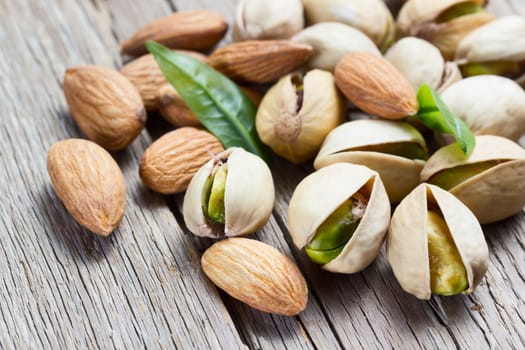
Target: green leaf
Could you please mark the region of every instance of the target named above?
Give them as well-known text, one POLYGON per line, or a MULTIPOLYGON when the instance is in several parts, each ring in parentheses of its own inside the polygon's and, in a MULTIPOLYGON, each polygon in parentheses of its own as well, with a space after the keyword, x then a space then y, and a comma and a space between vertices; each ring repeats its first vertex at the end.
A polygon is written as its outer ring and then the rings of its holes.
POLYGON ((463 151, 466 155, 470 155, 475 147, 475 139, 474 135, 467 125, 458 117, 453 114, 448 108, 435 90, 425 84, 420 87, 417 96, 419 107, 418 116, 425 126, 433 130, 453 135, 463 151))
POLYGON ((226 77, 206 64, 186 55, 179 54, 155 42, 148 41, 145 47, 152 53, 165 77, 173 86, 186 104, 204 126, 219 139, 225 148, 234 147, 241 147, 250 152, 255 154, 268 161, 270 157, 269 149, 259 140, 255 126, 256 107, 250 100, 239 88, 236 84, 226 77))

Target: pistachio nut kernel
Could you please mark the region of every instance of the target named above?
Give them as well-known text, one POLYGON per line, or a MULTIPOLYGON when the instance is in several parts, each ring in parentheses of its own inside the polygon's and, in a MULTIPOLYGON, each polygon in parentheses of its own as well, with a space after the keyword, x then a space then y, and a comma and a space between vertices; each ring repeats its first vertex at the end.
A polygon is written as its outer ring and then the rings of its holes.
POLYGON ((467 273, 449 230, 442 216, 435 211, 430 210, 427 212, 428 242, 431 292, 435 294, 447 296, 459 294, 468 288, 467 273))
POLYGON ((183 205, 183 214, 186 225, 190 231, 196 235, 215 238, 224 236, 229 237, 252 233, 261 228, 269 220, 274 204, 274 185, 270 170, 264 161, 257 156, 246 151, 241 148, 233 147, 218 154, 200 168, 192 179, 185 194, 183 205))
POLYGON ((471 210, 482 224, 490 223, 504 219, 520 212, 525 205, 525 150, 517 144, 505 138, 490 135, 476 136, 476 145, 470 157, 465 157, 457 144, 451 144, 440 149, 430 157, 421 173, 421 181, 426 181, 439 186, 453 194, 471 210))
POLYGON ((460 201, 451 194, 431 184, 422 183, 401 201, 394 212, 387 238, 387 257, 396 278, 404 290, 420 299, 429 299, 432 294, 448 296, 463 293, 471 293, 478 285, 487 271, 488 263, 488 248, 480 225, 473 213, 460 201))
POLYGON ((330 132, 326 138, 314 162, 314 168, 319 169, 325 166, 339 162, 359 164, 371 168, 379 173, 392 203, 397 203, 407 194, 420 183, 419 178, 422 169, 428 156, 428 151, 424 138, 414 127, 407 123, 398 121, 372 120, 363 119, 344 123, 330 132))
POLYGON ((326 135, 334 128, 342 122, 345 111, 344 100, 335 85, 333 75, 329 72, 318 70, 314 70, 302 75, 298 73, 290 74, 280 79, 265 95, 258 109, 256 117, 256 126, 257 132, 262 141, 270 147, 277 154, 294 163, 300 163, 313 158, 320 147, 326 135))
POLYGON ((338 163, 323 168, 306 177, 296 188, 290 201, 288 212, 288 221, 290 233, 295 245, 300 249, 305 248, 306 253, 313 262, 321 264, 323 269, 334 272, 351 273, 361 271, 375 259, 382 244, 390 220, 390 206, 386 192, 379 176, 375 171, 361 165, 338 163))

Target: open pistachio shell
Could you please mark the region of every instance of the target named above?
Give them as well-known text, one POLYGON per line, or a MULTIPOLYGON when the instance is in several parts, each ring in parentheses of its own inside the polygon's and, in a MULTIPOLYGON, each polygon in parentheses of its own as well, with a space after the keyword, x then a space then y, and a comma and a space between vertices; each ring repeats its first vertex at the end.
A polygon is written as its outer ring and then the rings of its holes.
POLYGON ((379 173, 392 203, 397 203, 407 194, 420 183, 419 174, 425 163, 427 148, 423 137, 414 127, 407 123, 394 121, 376 120, 358 120, 345 123, 341 125, 328 134, 314 162, 314 168, 319 169, 328 165, 340 162, 365 165, 379 173), (414 153, 419 153, 421 159, 414 159, 414 153))
POLYGON ((345 110, 344 99, 337 89, 333 75, 328 72, 316 69, 309 72, 303 76, 298 73, 290 74, 280 79, 265 95, 258 109, 256 117, 256 127, 258 134, 263 142, 272 148, 274 152, 294 163, 300 163, 312 158, 319 149, 324 139, 329 132, 343 121, 345 110))
POLYGON ((481 75, 464 79, 453 84, 440 94, 443 100, 452 112, 462 119, 476 134, 489 134, 501 136, 516 141, 525 133, 525 91, 511 79, 492 75, 481 75))
POLYGON ((352 273, 360 271, 367 267, 377 256, 389 224, 390 216, 390 206, 386 192, 379 176, 375 171, 363 166, 351 164, 338 163, 323 168, 306 177, 296 188, 290 201, 288 212, 288 221, 290 234, 296 246, 301 249, 311 242, 319 226, 344 202, 364 188, 369 195, 366 209, 357 227, 339 255, 322 267, 328 271, 344 273, 352 273))
POLYGON ((241 0, 237 5, 234 23, 233 34, 234 41, 252 40, 261 39, 287 39, 304 28, 303 6, 300 0, 289 0, 285 1, 279 0, 267 0, 263 1, 257 0, 241 0))
POLYGON ((463 293, 471 293, 480 282, 486 272, 488 265, 488 248, 480 225, 470 210, 454 196, 436 186, 424 183, 415 188, 397 207, 393 215, 387 238, 387 257, 396 278, 404 290, 420 299, 429 300, 432 294, 428 231, 429 226, 427 213, 430 207, 437 207, 448 229, 466 271, 468 286, 463 293))
POLYGON ((395 27, 392 15, 387 7, 382 0, 303 0, 306 18, 308 24, 313 24, 321 22, 340 22, 356 28, 370 37, 375 44, 381 48, 386 48, 393 38, 395 27))
POLYGON ((395 43, 388 51, 385 56, 408 80, 416 92, 422 84, 426 84, 436 90, 441 85, 445 70, 445 61, 437 48, 425 40, 413 37, 406 37, 395 43))
POLYGON ((259 229, 269 220, 274 204, 274 185, 270 170, 264 161, 258 157, 240 148, 234 147, 226 150, 213 157, 209 162, 202 166, 192 179, 185 194, 183 205, 183 212, 184 220, 188 229, 196 235, 215 238, 223 235, 229 237, 252 233, 259 229), (224 199, 223 205, 224 209, 224 223, 220 224, 209 219, 203 209, 206 188, 210 178, 220 164, 227 164, 227 173, 225 183, 222 187, 224 199))
POLYGON ((307 64, 309 68, 317 68, 333 72, 336 65, 341 58, 347 54, 353 52, 368 52, 380 55, 380 52, 373 42, 364 34, 358 30, 342 23, 330 22, 322 22, 309 27, 293 36, 291 40, 298 43, 308 44, 313 48, 314 52, 307 64))
POLYGON ((476 146, 472 154, 467 159, 456 143, 444 147, 437 151, 427 162, 421 173, 421 181, 435 182, 441 174, 440 185, 447 185, 443 181, 443 174, 447 175, 453 185, 449 190, 453 194, 469 207, 481 223, 485 224, 504 219, 522 210, 525 205, 525 150, 515 143, 507 139, 496 136, 487 135, 476 137, 476 146), (454 184, 456 176, 464 180, 458 184, 454 184), (472 167, 477 164, 481 166, 472 167))

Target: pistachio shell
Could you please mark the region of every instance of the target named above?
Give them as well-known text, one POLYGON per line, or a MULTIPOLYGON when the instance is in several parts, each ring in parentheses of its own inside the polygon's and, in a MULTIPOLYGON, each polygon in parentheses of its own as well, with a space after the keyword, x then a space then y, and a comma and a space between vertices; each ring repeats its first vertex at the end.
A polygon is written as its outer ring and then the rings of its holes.
POLYGON ((381 54, 373 42, 364 34, 358 30, 342 23, 330 22, 322 22, 309 27, 293 36, 291 40, 298 43, 308 44, 313 47, 314 52, 308 63, 308 68, 317 68, 333 72, 336 65, 341 58, 347 54, 353 52, 368 52, 379 55, 381 54))
MULTIPOLYGON (((398 15, 396 24, 400 35, 407 35, 414 34, 413 32, 418 30, 421 25, 427 22, 431 22, 443 12, 449 8, 460 3, 468 2, 464 0, 442 0, 438 1, 418 0, 409 0, 402 7, 398 15)), ((487 0, 471 0, 469 1, 483 6, 487 0)))
POLYGON ((379 176, 375 171, 363 166, 351 164, 338 163, 323 168, 306 177, 296 188, 290 201, 288 212, 288 221, 290 233, 295 245, 300 249, 307 245, 313 238, 318 227, 345 201, 365 186, 370 190, 370 196, 366 210, 358 226, 340 254, 322 268, 332 272, 351 273, 360 271, 367 267, 377 256, 389 224, 390 214, 390 206, 386 192, 379 176))
POLYGON ((312 70, 302 77, 297 74, 290 74, 280 79, 266 94, 258 109, 256 120, 256 126, 258 134, 263 142, 268 145, 278 154, 294 163, 300 163, 312 158, 319 149, 326 135, 335 127, 342 122, 345 111, 344 101, 335 84, 333 74, 320 70, 312 70), (302 98, 298 97, 297 85, 302 83, 302 98))
POLYGON ((328 165, 341 162, 365 165, 379 173, 392 203, 397 203, 414 188, 419 184, 419 174, 425 163, 423 160, 414 160, 391 154, 375 152, 361 149, 367 146, 396 143, 416 144, 426 149, 425 141, 419 132, 408 123, 379 120, 360 120, 344 123, 328 134, 314 162, 314 168, 319 169, 328 165))
POLYGON ((505 137, 517 141, 525 132, 525 93, 519 85, 510 79, 491 75, 481 75, 464 79, 452 85, 440 95, 451 111, 464 120, 469 127, 477 134, 491 134, 505 137))
POLYGON ((408 80, 416 92, 422 84, 426 84, 435 89, 437 89, 441 84, 445 69, 445 62, 439 50, 430 43, 422 39, 411 37, 407 37, 400 40, 391 47, 384 57, 391 62, 408 80))
POLYGON ((393 36, 394 27, 394 21, 392 15, 385 4, 380 0, 303 0, 307 22, 309 24, 313 24, 321 22, 340 22, 356 28, 369 36, 376 45, 381 46, 388 41, 388 38, 393 36))
POLYGON ((263 1, 257 0, 241 0, 237 6, 236 10, 233 33, 233 37, 234 41, 239 41, 259 39, 287 39, 304 28, 303 10, 303 6, 300 0, 289 0, 285 1, 277 0, 267 0, 263 1))
POLYGON ((465 293, 471 293, 480 282, 486 272, 488 265, 488 248, 481 228, 476 218, 467 207, 452 195, 436 186, 424 183, 415 188, 398 206, 393 215, 387 239, 387 257, 396 278, 404 290, 414 295, 420 299, 430 299, 431 295, 427 224, 428 201, 434 202, 439 208, 447 225, 467 273, 468 283, 468 288, 465 293))
POLYGON ((439 86, 437 88, 437 93, 441 93, 453 84, 459 81, 463 78, 460 70, 456 63, 452 62, 446 62, 445 65, 445 71, 439 86))
POLYGON ((481 223, 490 223, 503 219, 519 212, 525 205, 525 150, 515 143, 507 139, 496 136, 486 135, 476 137, 476 146, 472 154, 467 159, 456 144, 446 146, 437 151, 428 161, 421 173, 421 181, 431 181, 433 176, 440 172, 465 165, 491 161, 497 161, 502 162, 480 173, 453 187, 449 191, 457 197, 471 209, 481 223))
POLYGON ((500 60, 518 62, 525 60, 525 19, 520 16, 509 16, 499 18, 472 31, 460 42, 456 55, 456 61, 460 64, 471 62, 481 62, 496 61, 500 60))
POLYGON ((274 201, 274 186, 272 176, 269 168, 260 158, 240 148, 235 147, 226 150, 218 154, 201 168, 192 179, 188 187, 183 204, 183 214, 186 225, 190 231, 197 235, 215 238, 223 235, 230 237, 252 233, 261 228, 268 220, 272 212, 274 201), (203 191, 206 181, 211 174, 216 164, 226 162, 228 166, 228 171, 224 196, 225 216, 225 222, 224 227, 211 223, 205 218, 202 207, 202 201, 203 191))

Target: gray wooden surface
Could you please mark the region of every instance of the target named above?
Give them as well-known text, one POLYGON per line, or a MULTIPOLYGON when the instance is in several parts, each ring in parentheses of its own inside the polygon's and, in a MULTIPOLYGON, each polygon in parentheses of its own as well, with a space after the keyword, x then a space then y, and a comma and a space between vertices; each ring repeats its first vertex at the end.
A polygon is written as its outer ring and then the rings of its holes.
MULTIPOLYGON (((200 253, 212 242, 193 238, 181 224, 180 196, 162 197, 146 189, 138 178, 138 162, 144 149, 168 127, 154 121, 127 150, 114 154, 126 177, 128 197, 125 217, 116 232, 106 239, 89 234, 68 215, 51 188, 46 169, 47 148, 59 139, 83 136, 70 117, 61 89, 61 81, 66 67, 90 63, 110 67, 122 66, 117 44, 142 24, 175 10, 206 8, 217 10, 231 20, 236 0, 0 0, 0 194, 0 349, 137 348, 196 348, 328 349, 349 348, 380 349, 525 348, 525 214, 521 213, 506 221, 484 227, 491 251, 490 267, 486 278, 473 295, 441 299, 442 311, 403 292, 394 279, 383 253, 367 270, 354 275, 329 274, 312 264, 291 244, 286 225, 287 203, 296 184, 309 172, 305 169, 280 162, 273 167, 277 190, 277 202, 271 221, 255 236, 279 249, 296 261, 307 278, 310 290, 309 306, 301 315, 289 318, 265 314, 252 309, 216 290, 200 271, 200 253)), ((519 13, 525 15, 525 0, 493 0, 488 7, 498 14, 519 13)))

